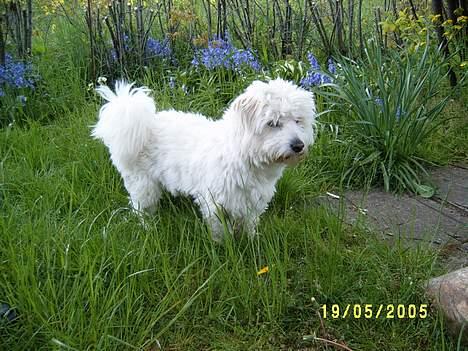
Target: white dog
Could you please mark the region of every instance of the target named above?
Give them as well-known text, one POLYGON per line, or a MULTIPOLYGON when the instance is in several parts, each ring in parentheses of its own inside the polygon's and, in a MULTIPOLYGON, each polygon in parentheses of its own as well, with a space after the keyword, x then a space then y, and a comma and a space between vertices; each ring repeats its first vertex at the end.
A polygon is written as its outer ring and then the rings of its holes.
POLYGON ((93 136, 103 141, 109 149, 112 162, 121 174, 133 207, 137 211, 154 211, 164 189, 175 195, 187 195, 193 197, 206 221, 210 225, 214 240, 221 240, 225 224, 236 228, 240 225, 250 233, 254 234, 259 217, 266 209, 275 192, 275 186, 286 165, 296 163, 306 152, 314 140, 315 106, 313 94, 291 83, 280 79, 267 82, 255 81, 239 96, 234 100, 219 120, 210 120, 199 114, 181 112, 172 110, 156 112, 156 108, 147 88, 132 88, 132 84, 117 82, 115 94, 106 85, 96 89, 107 102, 100 110, 99 119, 92 132, 93 136))

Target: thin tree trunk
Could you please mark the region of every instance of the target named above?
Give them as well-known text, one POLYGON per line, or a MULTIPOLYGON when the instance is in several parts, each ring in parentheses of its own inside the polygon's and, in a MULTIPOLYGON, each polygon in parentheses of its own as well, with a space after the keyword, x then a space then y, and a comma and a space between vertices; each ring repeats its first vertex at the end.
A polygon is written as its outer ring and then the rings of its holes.
POLYGON ((360 56, 362 57, 364 53, 364 47, 362 29, 362 6, 363 0, 359 0, 358 7, 358 18, 357 18, 359 37, 360 56))
MULTIPOLYGON (((450 52, 447 39, 444 35, 444 30, 442 26, 443 18, 444 20, 443 14, 444 10, 443 5, 443 0, 432 0, 432 10, 434 15, 439 15, 439 17, 435 24, 437 34, 441 48, 445 58, 447 58, 450 56, 450 52)), ((449 66, 448 72, 450 83, 452 87, 456 86, 457 82, 457 78, 455 73, 451 67, 449 66)))
POLYGON ((27 32, 25 33, 26 37, 26 50, 28 55, 32 54, 31 53, 32 45, 32 0, 28 0, 27 3, 27 7, 26 11, 27 15, 27 32))
POLYGON ((4 65, 5 64, 6 56, 6 52, 5 48, 7 36, 8 34, 8 30, 7 25, 8 27, 7 19, 6 15, 0 14, 0 65, 4 65))
POLYGON ((285 6, 285 12, 284 29, 283 33, 282 52, 283 57, 287 56, 292 54, 292 35, 291 31, 292 11, 291 6, 289 2, 289 0, 284 0, 285 6))
POLYGON ((96 59, 94 41, 94 36, 91 5, 91 0, 87 0, 87 5, 86 20, 88 28, 90 42, 89 43, 90 47, 91 61, 91 66, 93 81, 96 77, 96 63, 95 61, 96 59))

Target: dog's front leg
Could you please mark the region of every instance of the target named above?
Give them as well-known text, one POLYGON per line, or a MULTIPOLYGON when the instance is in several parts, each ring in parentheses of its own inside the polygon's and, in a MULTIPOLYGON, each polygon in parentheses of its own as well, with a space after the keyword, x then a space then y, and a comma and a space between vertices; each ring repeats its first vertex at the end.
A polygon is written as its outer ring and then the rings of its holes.
POLYGON ((225 230, 225 225, 220 219, 218 215, 212 214, 212 215, 205 217, 205 220, 209 227, 210 227, 211 231, 212 238, 215 242, 222 243, 223 241, 225 230))
POLYGON ((250 239, 252 239, 256 237, 258 233, 257 231, 257 227, 259 219, 259 217, 257 216, 250 216, 244 220, 244 229, 245 231, 248 235, 250 239))

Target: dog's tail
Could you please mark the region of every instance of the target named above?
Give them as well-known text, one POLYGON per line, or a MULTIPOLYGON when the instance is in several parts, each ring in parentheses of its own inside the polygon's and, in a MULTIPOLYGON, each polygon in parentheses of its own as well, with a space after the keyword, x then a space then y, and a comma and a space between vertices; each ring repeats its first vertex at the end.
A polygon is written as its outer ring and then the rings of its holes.
POLYGON ((101 86, 97 88, 97 92, 108 102, 100 109, 99 116, 99 120, 92 130, 92 136, 103 141, 109 149, 112 161, 119 170, 123 167, 130 168, 138 160, 138 156, 150 139, 155 116, 155 105, 153 99, 149 96, 150 90, 144 87, 138 88, 133 88, 133 84, 130 84, 123 81, 117 81, 115 88, 115 94, 108 86, 101 86))

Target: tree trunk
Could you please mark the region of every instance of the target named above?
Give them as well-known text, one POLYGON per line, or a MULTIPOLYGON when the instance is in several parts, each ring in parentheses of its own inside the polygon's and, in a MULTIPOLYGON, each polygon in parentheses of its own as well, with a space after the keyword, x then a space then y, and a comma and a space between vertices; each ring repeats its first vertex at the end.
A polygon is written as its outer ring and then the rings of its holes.
MULTIPOLYGON (((443 0, 432 0, 432 10, 434 15, 439 15, 438 19, 435 23, 437 34, 441 48, 445 58, 447 58, 450 56, 450 52, 447 39, 444 35, 444 30, 442 26, 442 22, 444 21, 443 13, 444 11, 443 0)), ((449 66, 448 74, 449 76, 450 84, 453 88, 457 83, 457 78, 453 69, 449 66)))
POLYGON ((285 6, 285 14, 283 26, 282 45, 282 54, 283 58, 284 58, 292 54, 292 35, 291 31, 292 21, 292 9, 289 0, 284 0, 285 6))

